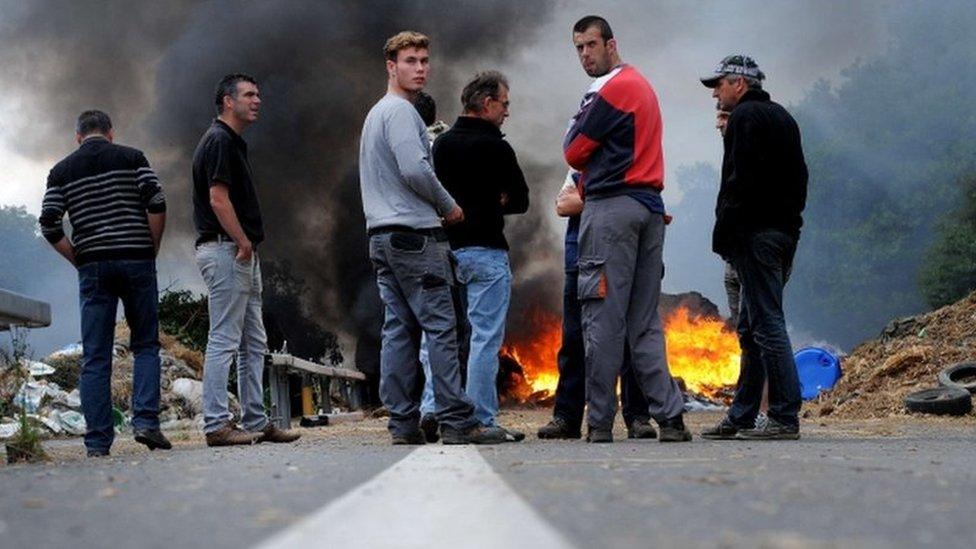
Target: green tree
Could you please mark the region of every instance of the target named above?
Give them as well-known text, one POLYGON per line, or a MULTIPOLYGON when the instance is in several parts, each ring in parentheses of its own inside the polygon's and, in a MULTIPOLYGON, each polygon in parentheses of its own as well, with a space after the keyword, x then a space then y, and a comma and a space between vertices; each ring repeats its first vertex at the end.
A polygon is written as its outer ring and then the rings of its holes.
POLYGON ((955 302, 976 289, 976 174, 972 174, 961 184, 966 192, 961 206, 939 224, 939 237, 927 254, 920 276, 920 283, 927 302, 934 308, 939 307, 955 302))

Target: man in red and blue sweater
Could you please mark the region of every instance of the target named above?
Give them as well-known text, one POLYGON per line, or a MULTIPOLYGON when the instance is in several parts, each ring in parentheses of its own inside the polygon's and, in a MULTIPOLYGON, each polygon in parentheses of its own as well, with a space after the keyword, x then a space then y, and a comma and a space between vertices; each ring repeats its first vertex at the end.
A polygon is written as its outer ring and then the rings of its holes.
POLYGON ((668 368, 661 322, 657 310, 663 273, 664 205, 661 196, 664 174, 661 114, 652 85, 633 67, 622 63, 609 24, 599 16, 584 16, 573 28, 573 41, 585 72, 596 79, 584 97, 579 111, 573 118, 563 146, 567 162, 582 173, 580 184, 585 203, 580 225, 578 293, 582 304, 588 412, 588 442, 612 442, 612 428, 616 412, 616 382, 624 357, 625 347, 629 349, 634 368, 649 405, 649 415, 661 425, 660 441, 691 441, 691 433, 683 426, 683 397, 668 368))

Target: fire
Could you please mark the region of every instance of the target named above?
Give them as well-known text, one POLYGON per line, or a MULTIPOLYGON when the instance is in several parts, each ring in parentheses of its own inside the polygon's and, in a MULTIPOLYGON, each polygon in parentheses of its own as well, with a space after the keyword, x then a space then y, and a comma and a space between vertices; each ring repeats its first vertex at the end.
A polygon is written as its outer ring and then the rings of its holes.
MULTIPOLYGON (((689 391, 709 397, 719 396, 722 390, 734 385, 738 377, 740 352, 736 335, 727 330, 722 320, 702 317, 692 317, 687 308, 678 307, 664 319, 668 362, 672 375, 682 378, 689 391)), ((501 352, 501 358, 515 361, 522 369, 522 378, 511 385, 509 396, 520 402, 538 402, 554 396, 558 380, 557 354, 561 344, 561 320, 559 316, 539 309, 533 313, 534 333, 528 338, 509 337, 501 352)))
POLYGON ((727 330, 722 320, 702 317, 692 319, 687 308, 678 307, 665 319, 664 326, 669 367, 673 376, 681 378, 689 390, 695 393, 711 397, 717 395, 719 391, 735 384, 738 378, 740 351, 737 335, 727 330))

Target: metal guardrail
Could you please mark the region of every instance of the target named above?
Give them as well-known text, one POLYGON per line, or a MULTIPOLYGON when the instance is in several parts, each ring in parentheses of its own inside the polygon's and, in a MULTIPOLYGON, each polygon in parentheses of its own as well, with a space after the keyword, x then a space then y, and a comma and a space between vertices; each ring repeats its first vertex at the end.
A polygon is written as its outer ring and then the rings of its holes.
POLYGON ((6 290, 0 289, 0 331, 8 330, 12 327, 25 327, 30 328, 45 327, 51 325, 51 304, 37 300, 6 290))
MULTIPOLYGON (((270 353, 264 358, 269 377, 270 409, 270 418, 279 428, 288 429, 291 424, 291 408, 289 375, 298 374, 303 376, 303 389, 310 391, 313 383, 318 382, 323 397, 320 406, 325 414, 333 416, 329 397, 332 381, 337 381, 340 394, 353 410, 360 408, 359 393, 355 384, 366 379, 365 374, 352 369, 327 366, 282 353, 270 353)), ((356 419, 362 419, 362 414, 358 413, 356 419)), ((332 421, 340 419, 337 415, 332 421)))

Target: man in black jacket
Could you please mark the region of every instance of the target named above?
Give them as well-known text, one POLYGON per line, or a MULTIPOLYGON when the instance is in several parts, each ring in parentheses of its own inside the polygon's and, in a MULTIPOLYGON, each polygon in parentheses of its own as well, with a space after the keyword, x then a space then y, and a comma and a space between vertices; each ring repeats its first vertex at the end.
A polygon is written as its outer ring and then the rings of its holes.
MULTIPOLYGON (((452 127, 435 140, 432 151, 436 175, 466 214, 463 221, 446 228, 451 247, 457 258, 458 278, 465 288, 468 318, 471 326, 466 389, 475 406, 475 416, 483 426, 495 426, 498 409, 497 385, 498 355, 503 339, 511 289, 511 273, 508 257, 508 244, 504 235, 504 215, 525 213, 529 206, 528 188, 513 149, 504 139, 500 128, 508 114, 509 88, 506 78, 500 72, 488 71, 477 74, 462 90, 463 112, 452 127)), ((432 430, 430 411, 423 404, 430 404, 432 392, 428 384, 422 404, 423 427, 428 436, 432 430)), ((507 430, 509 441, 523 440, 524 434, 507 430)))
POLYGON ((733 264, 742 285, 738 328, 742 357, 740 379, 729 414, 716 426, 701 433, 704 439, 799 439, 798 415, 801 404, 799 383, 782 307, 783 291, 799 238, 808 177, 798 127, 791 115, 761 88, 765 76, 751 57, 731 54, 723 60, 712 74, 701 79, 706 87, 711 88, 722 109, 731 111, 723 141, 724 151, 721 186, 716 207, 716 221, 713 233, 713 250, 733 264), (755 423, 767 375, 769 396, 768 422, 757 428, 755 423))

